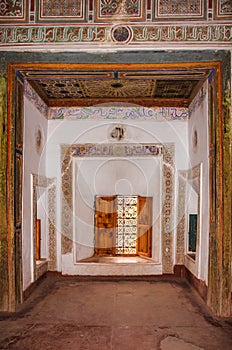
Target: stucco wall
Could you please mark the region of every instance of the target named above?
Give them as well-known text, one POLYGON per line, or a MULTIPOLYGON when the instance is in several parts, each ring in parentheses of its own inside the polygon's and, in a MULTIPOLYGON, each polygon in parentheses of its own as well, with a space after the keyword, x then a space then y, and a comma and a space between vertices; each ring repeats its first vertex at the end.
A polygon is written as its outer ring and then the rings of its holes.
MULTIPOLYGON (((82 181, 86 182, 80 189, 78 181, 75 183, 76 193, 76 198, 79 197, 78 191, 82 191, 84 187, 91 191, 91 203, 89 209, 89 215, 93 215, 93 202, 94 194, 101 194, 114 191, 115 183, 125 178, 128 184, 123 186, 131 186, 135 194, 143 194, 147 191, 148 195, 154 196, 155 216, 160 212, 161 204, 159 184, 162 178, 159 161, 151 161, 141 160, 131 163, 128 159, 125 167, 123 161, 118 159, 117 168, 121 170, 115 175, 115 163, 106 158, 102 161, 94 159, 91 164, 91 160, 86 161, 82 159, 82 181), (148 184, 148 190, 141 190, 140 180, 145 180, 148 184), (99 175, 99 166, 101 169, 103 162, 108 170, 99 175), (138 168, 141 173, 141 178, 138 177, 138 168), (109 178, 113 180, 113 184, 109 182, 109 178), (92 184, 88 183, 91 177, 92 184), (156 198, 159 203, 155 204, 156 198), (137 185, 135 180, 139 180, 137 185)), ((60 240, 61 224, 60 220, 61 212, 61 194, 60 190, 61 176, 60 164, 61 162, 61 144, 103 143, 115 141, 109 138, 109 131, 116 121, 86 120, 73 121, 67 120, 53 120, 48 122, 49 128, 47 146, 47 177, 58 177, 58 196, 57 205, 58 219, 58 235, 57 239, 58 247, 58 252, 60 252, 60 240)), ((175 143, 175 169, 186 169, 189 162, 187 148, 187 121, 158 122, 154 121, 121 121, 117 120, 117 124, 122 124, 125 128, 125 137, 123 142, 144 143, 175 143)), ((75 273, 75 269, 74 262, 76 258, 74 252, 69 257, 58 257, 58 262, 59 270, 62 270, 62 262, 65 263, 65 273, 75 273)), ((157 235, 159 239, 154 241, 155 249, 153 256, 157 261, 161 262, 160 251, 160 226, 157 235)), ((92 247, 87 253, 92 253, 92 247)), ((82 210, 86 204, 82 203, 82 210)))
POLYGON ((27 98, 24 98, 24 105, 25 114, 24 119, 24 149, 23 153, 24 159, 23 188, 23 225, 22 248, 23 276, 23 287, 24 291, 34 280, 33 270, 34 272, 33 259, 33 222, 32 218, 33 202, 32 204, 33 196, 33 185, 32 174, 41 175, 45 176, 46 173, 45 168, 45 153, 43 149, 47 135, 47 121, 27 98), (40 144, 38 139, 39 135, 38 130, 41 130, 41 139, 40 144))
POLYGON ((205 95, 201 102, 192 113, 191 117, 188 124, 189 154, 189 169, 190 169, 201 163, 200 192, 200 230, 198 240, 198 245, 199 249, 196 256, 195 269, 196 277, 205 280, 207 284, 208 272, 208 251, 209 229, 209 161, 208 157, 209 153, 208 120, 208 95, 207 84, 204 85, 204 93, 205 95))

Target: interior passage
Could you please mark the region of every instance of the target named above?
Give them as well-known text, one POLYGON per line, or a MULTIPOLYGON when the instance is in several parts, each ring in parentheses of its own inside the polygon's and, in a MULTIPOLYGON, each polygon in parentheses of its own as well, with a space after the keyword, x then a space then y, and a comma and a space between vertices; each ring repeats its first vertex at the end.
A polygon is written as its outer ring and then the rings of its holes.
POLYGON ((232 350, 232 325, 229 320, 225 321, 214 318, 196 292, 190 287, 186 281, 177 279, 163 280, 152 278, 125 278, 91 278, 63 277, 49 274, 42 282, 23 305, 21 310, 16 314, 8 317, 0 318, 0 349, 29 350, 39 350, 43 349, 56 350, 170 350, 232 350))

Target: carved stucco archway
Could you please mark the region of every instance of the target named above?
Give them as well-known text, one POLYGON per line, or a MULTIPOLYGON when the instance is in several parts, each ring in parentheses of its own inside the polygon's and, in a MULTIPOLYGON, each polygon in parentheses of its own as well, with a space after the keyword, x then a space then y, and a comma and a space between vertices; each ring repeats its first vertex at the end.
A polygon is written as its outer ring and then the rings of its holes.
POLYGON ((161 215, 162 226, 161 230, 162 248, 162 269, 163 273, 173 273, 174 262, 173 261, 173 241, 174 219, 174 185, 175 181, 174 156, 174 143, 158 144, 146 144, 87 144, 61 145, 61 163, 62 185, 62 217, 61 221, 62 243, 62 254, 67 254, 72 252, 73 248, 73 198, 72 179, 73 173, 72 169, 73 165, 72 159, 76 157, 131 157, 135 156, 144 157, 162 157, 162 171, 163 175, 162 188, 162 210, 161 215))

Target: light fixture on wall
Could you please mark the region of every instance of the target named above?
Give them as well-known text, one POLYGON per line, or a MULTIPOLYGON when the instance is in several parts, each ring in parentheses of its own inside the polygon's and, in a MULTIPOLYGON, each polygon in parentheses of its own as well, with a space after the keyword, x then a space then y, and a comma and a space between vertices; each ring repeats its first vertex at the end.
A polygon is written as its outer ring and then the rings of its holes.
POLYGON ((125 132, 124 128, 121 126, 115 126, 111 131, 110 135, 112 138, 117 140, 118 141, 119 141, 124 138, 125 132))

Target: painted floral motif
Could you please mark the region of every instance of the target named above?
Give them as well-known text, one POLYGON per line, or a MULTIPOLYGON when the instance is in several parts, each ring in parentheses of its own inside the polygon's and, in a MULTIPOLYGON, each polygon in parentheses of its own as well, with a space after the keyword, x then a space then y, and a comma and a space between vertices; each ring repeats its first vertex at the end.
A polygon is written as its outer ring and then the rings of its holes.
POLYGON ((0 5, 0 17, 23 17, 24 3, 24 1, 22 0, 1 0, 0 5))
POLYGON ((232 14, 232 4, 231 0, 220 0, 219 9, 220 7, 220 14, 232 14))
POLYGON ((120 156, 120 157, 143 156, 161 156, 163 151, 163 146, 158 144, 131 144, 125 143, 127 144, 119 144, 115 146, 115 144, 89 144, 77 145, 71 146, 70 150, 73 157, 116 157, 120 156))
POLYGON ((138 16, 140 12, 141 5, 141 1, 139 0, 100 0, 100 15, 101 17, 108 16, 112 16, 116 15, 123 16, 138 16))

